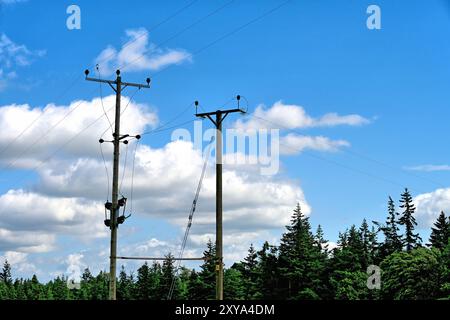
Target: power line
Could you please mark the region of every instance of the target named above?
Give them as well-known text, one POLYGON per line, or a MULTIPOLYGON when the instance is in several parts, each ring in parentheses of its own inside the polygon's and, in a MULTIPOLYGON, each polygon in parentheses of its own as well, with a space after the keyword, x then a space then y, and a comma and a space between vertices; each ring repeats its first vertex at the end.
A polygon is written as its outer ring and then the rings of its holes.
MULTIPOLYGON (((308 156, 322 161, 327 162, 340 167, 372 178, 378 180, 386 182, 393 185, 399 186, 403 188, 405 187, 405 185, 393 180, 385 178, 381 176, 374 174, 355 168, 349 166, 330 159, 324 158, 312 153, 302 149, 303 148, 295 148, 287 144, 280 141, 279 144, 284 146, 286 148, 296 152, 300 152, 308 156)), ((261 120, 278 126, 284 129, 285 127, 276 123, 253 114, 250 115, 261 120)), ((290 129, 286 128, 286 130, 294 131, 298 133, 298 130, 290 129)), ((412 191, 418 191, 417 189, 415 190, 411 188, 412 191)), ((425 193, 425 190, 420 191, 425 193)))
MULTIPOLYGON (((70 109, 66 112, 62 118, 61 118, 47 130, 44 134, 40 136, 36 139, 26 148, 17 156, 5 166, 3 166, 0 170, 4 170, 9 168, 15 164, 24 154, 32 149, 38 145, 38 142, 47 136, 53 130, 64 121, 76 110, 86 101, 82 100, 74 107, 70 109)), ((41 112, 44 113, 44 111, 41 112)))
MULTIPOLYGON (((107 113, 106 112, 103 101, 103 96, 102 87, 103 83, 99 82, 99 87, 101 103, 102 109, 110 127, 111 131, 112 134, 113 132, 112 124, 107 113)), ((97 64, 96 71, 97 69, 98 78, 101 78, 100 69, 99 71, 99 67, 97 64)))
MULTIPOLYGON (((129 46, 144 36, 148 35, 150 32, 155 30, 162 25, 166 23, 186 10, 198 1, 199 0, 193 0, 188 3, 163 20, 141 34, 139 35, 135 38, 131 40, 130 40, 122 46, 122 50, 123 49, 129 46)), ((98 64, 100 64, 114 56, 114 54, 110 54, 110 55, 103 58, 98 64)))
POLYGON ((171 300, 174 290, 176 278, 178 274, 181 262, 187 242, 188 237, 192 224, 193 218, 196 208, 200 192, 205 175, 211 147, 212 147, 213 138, 212 138, 208 147, 201 174, 198 184, 193 202, 189 213, 187 226, 186 227, 179 254, 175 273, 172 278, 170 289, 168 295, 168 300, 171 300))
MULTIPOLYGON (((134 97, 136 93, 141 89, 139 88, 137 88, 130 96, 127 103, 124 108, 121 112, 121 117, 124 114, 134 97)), ((108 130, 110 128, 106 128, 100 136, 101 136, 102 139, 104 135, 108 130)), ((113 120, 111 127, 116 123, 113 120)))
POLYGON ((106 200, 109 201, 109 192, 110 188, 109 179, 109 174, 106 162, 103 151, 102 145, 101 143, 99 144, 100 148, 101 156, 103 160, 103 162, 105 169, 107 181, 107 195, 106 200))
MULTIPOLYGON (((159 27, 171 20, 196 3, 199 0, 194 0, 189 2, 185 5, 179 9, 172 14, 141 34, 134 39, 129 41, 122 46, 125 48, 132 44, 139 39, 150 32, 155 30, 159 27)), ((41 118, 45 114, 42 113, 37 117, 22 131, 12 140, 4 147, 0 151, 0 156, 13 144, 41 118)), ((77 81, 81 80, 81 76, 78 76, 78 72, 73 72, 73 75, 76 75, 75 79, 54 101, 57 101, 67 94, 77 81)), ((96 64, 98 66, 113 56, 112 54, 104 58, 96 64)), ((105 114, 112 129, 112 125, 106 113, 105 114)), ((103 103, 103 98, 102 101, 102 107, 104 110, 103 103)), ((9 167, 9 165, 4 168, 5 169, 9 167)))
POLYGON ((130 196, 130 212, 133 213, 133 201, 134 183, 135 164, 136 155, 138 146, 140 139, 138 139, 135 144, 135 148, 133 156, 132 169, 131 181, 130 196))
MULTIPOLYGON (((31 168, 29 172, 24 174, 18 182, 21 182, 35 171, 37 171, 43 166, 49 162, 54 156, 62 150, 69 144, 72 142, 88 129, 94 125, 103 118, 103 114, 97 118, 77 133, 63 143, 55 150, 40 162, 40 164, 32 168, 31 168)), ((114 107, 113 105, 108 111, 112 110, 114 107)))
MULTIPOLYGON (((37 121, 41 119, 44 114, 44 112, 42 112, 34 119, 13 139, 3 148, 0 151, 0 155, 1 155, 12 145, 26 133, 37 121)), ((70 85, 54 100, 57 101, 70 91, 70 90, 76 83, 78 81, 82 78, 80 76, 73 79, 75 80, 70 83, 70 85)))
MULTIPOLYGON (((231 0, 212 11, 207 14, 186 27, 162 42, 156 45, 155 47, 151 48, 151 50, 154 50, 161 47, 163 45, 172 40, 176 38, 190 29, 201 22, 212 16, 216 14, 225 8, 233 2, 235 0, 231 0)), ((145 54, 149 52, 149 49, 147 49, 139 56, 135 59, 134 59, 119 67, 117 68, 122 70, 124 69, 131 64, 132 64, 141 59, 145 56, 145 54)))
POLYGON ((125 157, 123 166, 122 173, 121 181, 119 185, 119 194, 122 194, 122 186, 125 175, 127 162, 128 156, 128 143, 126 143, 125 146, 126 150, 125 153, 125 157))
MULTIPOLYGON (((269 10, 253 19, 252 19, 227 33, 226 33, 213 41, 202 47, 190 54, 188 54, 192 57, 201 53, 213 46, 219 42, 237 33, 246 27, 264 18, 278 10, 284 6, 293 0, 288 0, 274 7, 269 10)), ((160 70, 153 74, 152 78, 161 73, 174 65, 168 65, 160 70)))
POLYGON ((141 134, 141 136, 145 135, 158 133, 166 131, 177 128, 186 124, 188 124, 196 121, 195 118, 194 120, 184 121, 186 122, 179 123, 173 126, 165 128, 157 128, 153 130, 148 131, 141 134))
MULTIPOLYGON (((377 164, 388 168, 394 170, 398 171, 398 169, 393 166, 371 158, 350 150, 342 149, 343 152, 351 154, 359 157, 366 160, 377 164)), ((287 127, 275 122, 253 114, 251 116, 258 119, 266 122, 276 126, 283 129, 302 135, 304 134, 298 130, 290 128, 287 127)), ((407 172, 400 171, 405 175, 409 175, 423 180, 434 184, 440 187, 445 187, 440 183, 432 180, 418 175, 407 172)))

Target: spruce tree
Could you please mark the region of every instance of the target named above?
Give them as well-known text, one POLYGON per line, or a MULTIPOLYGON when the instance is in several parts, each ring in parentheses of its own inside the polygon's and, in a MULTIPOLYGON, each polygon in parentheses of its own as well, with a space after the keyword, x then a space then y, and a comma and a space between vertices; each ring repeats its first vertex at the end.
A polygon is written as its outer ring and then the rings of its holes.
POLYGON ((320 250, 311 231, 311 227, 309 222, 309 218, 304 216, 298 203, 291 220, 291 225, 286 227, 287 231, 282 237, 279 250, 279 269, 281 276, 281 292, 282 297, 290 299, 310 298, 317 299, 317 282, 320 281, 320 271, 318 268, 318 253, 320 250))
POLYGON ((384 235, 384 242, 381 246, 381 260, 393 253, 401 251, 403 247, 401 236, 399 234, 398 221, 397 223, 398 217, 398 213, 396 212, 395 203, 393 199, 389 195, 388 206, 388 214, 385 225, 380 227, 380 229, 384 235))
POLYGON ((128 276, 123 265, 122 264, 121 270, 119 274, 118 286, 117 287, 117 296, 118 300, 132 300, 134 297, 134 282, 133 277, 132 275, 128 276))
POLYGON ((442 211, 434 224, 430 237, 430 242, 432 247, 442 250, 443 249, 447 246, 450 234, 450 220, 448 220, 443 211, 442 211))
POLYGON ((326 254, 328 254, 328 242, 324 237, 324 233, 321 225, 318 225, 314 239, 315 239, 316 244, 320 249, 320 250, 326 254))
POLYGON ((175 278, 174 256, 170 253, 165 256, 162 267, 161 272, 161 280, 159 284, 159 295, 160 299, 167 299, 169 292, 171 287, 172 281, 175 281, 175 286, 173 296, 177 296, 178 292, 178 283, 177 279, 173 279, 175 278))
POLYGON ((150 269, 146 261, 137 271, 136 293, 135 297, 139 300, 146 300, 150 299, 151 294, 150 291, 149 283, 150 279, 150 269))
POLYGON ((416 220, 414 216, 415 208, 412 197, 410 193, 407 188, 406 188, 404 193, 401 196, 400 204, 401 203, 400 207, 404 210, 399 220, 399 224, 405 226, 405 234, 403 240, 406 247, 406 251, 409 252, 413 249, 420 246, 422 240, 418 233, 414 233, 415 227, 417 224, 416 220))
POLYGON ((254 299, 259 294, 258 289, 257 282, 259 274, 257 269, 258 265, 257 257, 258 255, 252 243, 248 251, 248 255, 244 258, 244 262, 242 264, 242 268, 235 268, 241 271, 244 284, 244 291, 245 299, 254 299))
POLYGON ((257 299, 268 299, 266 300, 275 299, 280 299, 279 290, 280 277, 280 273, 278 263, 278 249, 276 246, 272 246, 266 241, 263 245, 262 249, 257 252, 258 258, 258 275, 257 286, 259 289, 259 293, 254 297, 257 299))
POLYGON ((209 239, 206 250, 203 254, 204 262, 200 267, 201 271, 198 273, 197 290, 197 295, 198 299, 203 300, 208 300, 215 299, 216 291, 215 293, 216 275, 216 250, 215 246, 211 240, 209 239))
POLYGON ((4 282, 8 287, 12 285, 13 282, 11 274, 11 267, 7 259, 6 261, 5 259, 4 264, 2 270, 2 271, 0 274, 0 281, 4 282))

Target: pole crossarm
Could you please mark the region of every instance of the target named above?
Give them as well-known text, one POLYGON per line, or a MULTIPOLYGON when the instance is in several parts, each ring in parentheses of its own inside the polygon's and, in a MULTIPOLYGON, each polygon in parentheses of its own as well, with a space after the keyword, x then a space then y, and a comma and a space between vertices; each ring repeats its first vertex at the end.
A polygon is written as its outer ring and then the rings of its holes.
MULTIPOLYGON (((113 90, 117 90, 111 85, 115 84, 116 86, 117 82, 118 81, 112 80, 108 80, 86 77, 85 80, 109 84, 113 89, 113 90)), ((139 89, 144 88, 150 88, 150 85, 148 84, 141 84, 125 82, 121 82, 122 86, 122 90, 123 89, 127 87, 138 87, 139 89)))
POLYGON ((238 108, 235 109, 223 110, 218 110, 213 112, 197 113, 195 114, 197 118, 198 117, 203 118, 207 117, 216 127, 224 120, 229 113, 233 113, 237 112, 241 113, 245 113, 246 112, 238 108), (213 114, 215 116, 220 113, 221 115, 222 113, 222 117, 219 123, 218 123, 212 118, 213 114))

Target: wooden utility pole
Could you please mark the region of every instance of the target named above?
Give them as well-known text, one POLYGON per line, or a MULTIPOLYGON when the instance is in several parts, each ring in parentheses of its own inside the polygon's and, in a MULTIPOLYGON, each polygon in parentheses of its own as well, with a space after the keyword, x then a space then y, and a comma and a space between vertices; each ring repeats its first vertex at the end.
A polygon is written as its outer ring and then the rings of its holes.
MULTIPOLYGON (((114 147, 113 158, 113 171, 112 194, 112 203, 109 209, 111 214, 109 221, 105 219, 105 224, 108 222, 111 231, 110 248, 110 262, 109 285, 109 300, 116 300, 116 270, 117 248, 117 233, 118 225, 122 222, 118 222, 119 212, 120 207, 119 203, 118 194, 119 166, 120 146, 121 140, 122 140, 130 135, 120 135, 120 124, 121 108, 120 110, 121 94, 122 90, 128 87, 149 88, 150 79, 147 78, 147 85, 124 82, 122 82, 119 69, 116 72, 116 80, 107 80, 92 78, 88 78, 89 70, 85 70, 86 80, 109 84, 116 94, 115 125, 112 142, 114 147)), ((102 139, 99 143, 103 143, 102 139)))
MULTIPOLYGON (((222 145, 222 123, 228 114, 237 112, 242 113, 246 113, 238 107, 239 108, 226 110, 219 110, 212 112, 200 113, 196 113, 196 116, 203 118, 207 117, 216 127, 216 201, 216 274, 216 300, 223 300, 223 224, 222 213, 223 209, 222 204, 222 154, 223 150, 222 145), (214 120, 212 116, 216 116, 214 120)), ((240 97, 238 94, 237 99, 239 104, 240 97)), ((197 100, 194 105, 198 106, 197 100)))

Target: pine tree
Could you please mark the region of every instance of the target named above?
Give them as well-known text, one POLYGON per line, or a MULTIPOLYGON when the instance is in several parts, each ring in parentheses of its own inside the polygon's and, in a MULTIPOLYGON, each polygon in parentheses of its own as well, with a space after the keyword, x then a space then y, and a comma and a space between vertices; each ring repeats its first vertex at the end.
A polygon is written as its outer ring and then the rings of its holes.
POLYGON ((321 225, 318 225, 315 236, 315 241, 318 247, 320 248, 321 252, 324 252, 327 256, 328 254, 328 242, 324 237, 324 233, 321 225))
POLYGON ((174 292, 173 299, 176 300, 185 300, 189 299, 189 287, 191 274, 191 270, 187 268, 182 266, 180 272, 179 270, 178 283, 178 290, 174 292))
MULTIPOLYGON (((389 196, 388 205, 388 216, 386 220, 386 224, 380 228, 384 235, 384 242, 381 246, 381 253, 380 251, 381 256, 381 260, 393 253, 402 251, 403 246, 401 236, 397 233, 399 233, 398 222, 397 224, 398 214, 395 208, 395 204, 392 198, 389 196)), ((375 224, 379 225, 378 223, 375 224)))
POLYGON ((369 226, 366 220, 367 219, 363 219, 362 226, 361 224, 360 231, 362 239, 362 248, 363 248, 362 253, 363 269, 365 266, 365 268, 372 263, 372 256, 373 248, 371 248, 371 233, 369 229, 369 226))
POLYGON ((177 286, 178 282, 175 278, 174 256, 170 253, 165 256, 162 267, 161 272, 161 280, 159 284, 159 295, 160 299, 167 299, 172 283, 172 281, 175 281, 175 286, 173 296, 177 296, 178 292, 177 286))
POLYGON ((257 286, 259 289, 259 295, 255 295, 255 299, 265 299, 267 300, 280 299, 279 293, 279 280, 280 278, 278 264, 278 249, 276 246, 272 246, 266 241, 263 245, 262 249, 257 252, 258 258, 258 271, 257 286))
POLYGON ((259 275, 257 270, 258 264, 257 257, 258 255, 252 243, 248 251, 248 255, 244 258, 244 262, 242 264, 242 268, 234 268, 240 270, 243 279, 244 287, 244 291, 245 299, 254 299, 258 294, 257 280, 259 275))
POLYGON ((190 272, 189 276, 187 290, 187 299, 190 300, 198 300, 202 299, 201 295, 204 287, 204 285, 201 280, 199 275, 194 269, 190 272))
POLYGON ((366 271, 372 257, 372 244, 374 241, 372 233, 369 229, 367 223, 363 223, 359 229, 353 224, 348 231, 340 234, 338 246, 333 252, 333 256, 330 260, 328 265, 330 276, 329 274, 330 283, 328 295, 333 299, 366 299, 370 296, 366 284, 367 276, 366 271))
POLYGON ((117 296, 118 300, 131 300, 135 297, 133 295, 134 287, 133 275, 128 276, 123 265, 122 264, 121 270, 119 274, 119 277, 117 289, 117 296))
POLYGON ((136 299, 141 300, 147 300, 150 298, 151 294, 149 289, 150 289, 148 285, 150 281, 150 269, 146 261, 137 271, 136 293, 136 299))
POLYGON ((11 286, 13 282, 11 274, 11 267, 7 259, 6 261, 5 259, 4 264, 2 270, 2 271, 0 274, 0 281, 4 282, 9 288, 11 286))
POLYGON ((216 267, 216 250, 215 246, 210 239, 207 244, 207 250, 203 252, 204 263, 200 267, 199 279, 198 296, 200 300, 206 300, 215 299, 216 267))
POLYGON ((442 250, 443 249, 447 246, 450 235, 450 219, 448 222, 444 212, 442 211, 434 224, 434 228, 432 228, 432 231, 430 237, 430 242, 432 247, 442 250))
POLYGON ((311 231, 311 227, 309 222, 309 218, 304 216, 298 203, 291 220, 291 225, 287 226, 287 231, 282 237, 279 250, 279 271, 281 275, 281 292, 282 297, 290 299, 313 299, 317 298, 317 289, 320 278, 319 261, 318 261, 320 250, 311 231))
POLYGON ((224 299, 229 300, 241 300, 245 298, 244 287, 244 283, 243 278, 241 272, 234 268, 229 268, 224 271, 224 299))
POLYGON ((404 209, 404 210, 399 220, 399 224, 405 226, 405 233, 403 241, 406 247, 406 251, 409 252, 414 248, 419 247, 422 240, 418 233, 414 233, 415 227, 417 224, 416 220, 414 216, 415 208, 412 197, 407 188, 406 188, 404 193, 401 196, 401 203, 400 208, 404 209))

